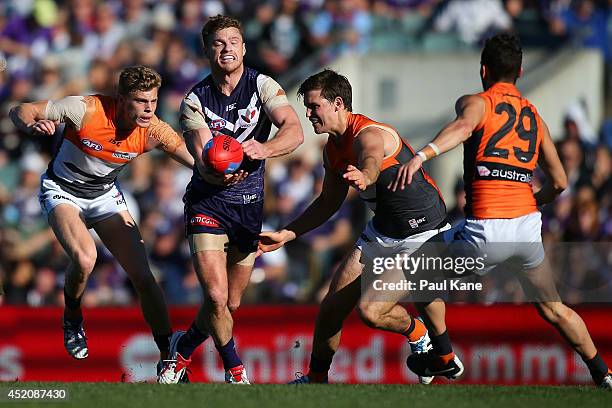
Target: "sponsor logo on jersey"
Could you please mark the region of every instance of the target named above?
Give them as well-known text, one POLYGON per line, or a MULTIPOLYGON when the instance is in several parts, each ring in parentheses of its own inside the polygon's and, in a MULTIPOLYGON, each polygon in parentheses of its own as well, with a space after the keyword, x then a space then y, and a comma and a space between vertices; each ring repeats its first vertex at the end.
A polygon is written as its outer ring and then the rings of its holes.
POLYGON ((103 149, 102 145, 89 139, 83 139, 82 138, 81 143, 88 148, 96 151, 100 151, 103 149))
POLYGON ((203 214, 197 214, 190 218, 190 225, 195 226, 203 226, 215 228, 221 227, 218 221, 213 218, 203 214))
POLYGON ((253 193, 255 194, 244 194, 242 195, 244 204, 248 204, 254 202, 258 200, 259 196, 257 193, 253 193))
POLYGON ((533 175, 531 170, 514 166, 498 163, 487 162, 485 167, 482 162, 476 166, 478 174, 477 178, 481 180, 490 180, 513 181, 531 184, 533 175))
POLYGON ((494 169, 491 173, 491 177, 498 179, 523 182, 524 183, 531 183, 532 179, 532 175, 522 172, 514 170, 508 170, 494 169))
POLYGON ((57 194, 52 196, 52 200, 67 200, 72 202, 76 202, 74 200, 68 197, 61 195, 57 194))
POLYGON ((255 107, 247 107, 246 109, 242 109, 238 110, 239 118, 238 124, 240 128, 246 128, 258 125, 257 124, 257 120, 259 116, 259 109, 255 107))
POLYGON ((214 119, 210 121, 208 127, 212 130, 219 130, 225 128, 227 122, 223 119, 214 119))
POLYGON ((127 152, 115 151, 112 155, 113 157, 125 160, 131 160, 137 157, 138 153, 131 152, 127 152))
POLYGON ((420 225, 426 223, 427 221, 426 217, 422 217, 420 218, 414 218, 409 220, 408 222, 410 227, 414 229, 419 228, 420 225))
POLYGON ((487 167, 483 166, 477 166, 477 168, 479 176, 488 176, 492 173, 491 172, 487 167))

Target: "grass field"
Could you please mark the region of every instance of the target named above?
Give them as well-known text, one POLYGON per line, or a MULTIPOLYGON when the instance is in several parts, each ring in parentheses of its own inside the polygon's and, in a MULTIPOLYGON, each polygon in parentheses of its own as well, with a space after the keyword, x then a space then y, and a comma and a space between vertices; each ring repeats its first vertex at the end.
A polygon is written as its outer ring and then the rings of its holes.
POLYGON ((589 387, 518 386, 514 387, 453 385, 449 386, 389 385, 311 385, 307 386, 271 385, 237 386, 222 384, 191 384, 171 386, 162 386, 154 384, 90 383, 0 383, 1 394, 0 408, 11 406, 19 407, 34 406, 71 406, 111 408, 120 407, 138 408, 163 407, 171 408, 192 406, 221 408, 310 407, 320 408, 335 407, 366 407, 370 408, 397 407, 492 407, 496 408, 507 407, 517 408, 530 407, 612 407, 612 392, 589 387), (65 389, 69 396, 69 402, 8 402, 5 397, 9 389, 65 389))

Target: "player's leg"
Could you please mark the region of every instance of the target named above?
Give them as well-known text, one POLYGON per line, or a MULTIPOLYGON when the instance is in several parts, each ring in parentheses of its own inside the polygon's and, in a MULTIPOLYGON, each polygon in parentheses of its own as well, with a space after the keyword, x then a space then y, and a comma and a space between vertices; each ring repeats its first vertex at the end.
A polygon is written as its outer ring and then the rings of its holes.
POLYGON ((88 349, 83 328, 83 317, 81 307, 81 300, 87 280, 95 265, 97 255, 95 243, 81 217, 81 210, 72 204, 57 204, 50 212, 48 216, 49 224, 58 240, 68 255, 71 261, 65 275, 64 295, 65 305, 63 318, 64 336, 64 344, 67 351, 71 356, 77 359, 83 359, 88 357, 88 349))
POLYGON ((431 335, 439 335, 447 331, 445 319, 445 314, 446 310, 444 301, 441 299, 436 299, 431 302, 426 303, 418 302, 414 304, 419 313, 422 317, 431 335))
POLYGON ((241 251, 235 246, 230 246, 228 253, 228 308, 231 314, 232 313, 237 310, 241 303, 242 296, 249 283, 255 259, 255 252, 246 253, 241 251))
MULTIPOLYGON (((444 301, 439 298, 427 303, 414 303, 424 321, 429 333, 432 349, 423 356, 414 353, 406 360, 410 369, 416 372, 421 372, 419 367, 428 366, 430 373, 445 372, 450 368, 454 368, 451 376, 443 375, 453 380, 463 374, 463 364, 453 350, 451 341, 447 329, 445 321, 445 314, 446 310, 444 301)), ((424 378, 420 377, 420 382, 424 384, 430 383, 433 378, 431 375, 424 378)))
MULTIPOLYGON (((207 327, 210 332, 223 363, 226 374, 226 382, 249 384, 242 362, 237 353, 233 335, 233 318, 228 306, 229 296, 229 284, 226 253, 219 251, 200 251, 193 255, 197 274, 204 289, 204 302, 198 314, 195 324, 199 327, 207 327)), ((244 279, 244 268, 239 268, 242 273, 240 277, 244 279)))
MULTIPOLYGON (((241 251, 237 246, 231 245, 228 251, 228 268, 228 309, 230 313, 234 313, 240 305, 242 297, 249 283, 255 259, 255 252, 249 252, 249 250, 255 250, 255 247, 249 248, 245 251, 241 251)), ((245 367, 237 356, 233 357, 231 355, 236 354, 232 339, 231 348, 217 347, 218 351, 223 356, 232 353, 223 359, 228 361, 228 368, 226 368, 226 382, 248 384, 249 382, 245 367)))
MULTIPOLYGON (((409 295, 407 290, 381 290, 381 284, 376 289, 375 282, 398 284, 406 279, 405 270, 396 265, 371 278, 370 263, 364 276, 368 277, 368 284, 364 286, 364 292, 358 307, 362 320, 371 327, 402 334, 407 337, 412 352, 407 361, 408 367, 419 376, 419 382, 426 384, 430 383, 435 375, 441 375, 455 379, 463 373, 463 364, 453 353, 445 323, 445 306, 443 301, 430 301, 433 294, 427 293, 418 296, 428 303, 421 304, 420 313, 426 319, 428 326, 424 325, 419 319, 415 319, 398 303, 409 295), (433 350, 434 345, 427 330, 430 325, 433 329, 436 351, 433 350)), ((449 227, 445 226, 441 229, 429 231, 420 235, 407 238, 383 249, 370 244, 368 253, 370 258, 374 260, 402 256, 410 256, 416 258, 441 257, 440 251, 445 251, 445 245, 441 244, 444 235, 450 233, 449 227)), ((408 282, 415 282, 420 271, 414 270, 408 282)), ((427 280, 443 271, 428 271, 427 280)), ((369 242, 376 242, 372 237, 369 242)))
POLYGON ((169 349, 169 338, 172 332, 167 306, 161 289, 155 280, 149 266, 144 243, 138 228, 128 211, 122 211, 94 224, 94 228, 102 241, 126 272, 138 295, 141 308, 144 318, 151 330, 162 357, 166 359, 169 349))
MULTIPOLYGON (((369 256, 364 267, 364 276, 367 282, 363 288, 363 293, 358 304, 358 311, 363 323, 373 328, 405 335, 412 341, 416 341, 426 334, 427 330, 422 322, 412 318, 406 309, 398 303, 409 295, 409 290, 383 290, 381 285, 376 282, 389 283, 401 283, 405 278, 404 271, 395 265, 390 268, 386 268, 380 275, 373 275, 373 256, 369 256), (375 276, 375 280, 370 279, 375 276)), ((392 256, 392 254, 379 253, 383 258, 392 256)))
MULTIPOLYGON (((212 335, 216 346, 224 348, 233 360, 239 360, 233 347, 232 333, 233 321, 227 305, 228 300, 227 251, 229 239, 227 235, 231 208, 225 201, 210 197, 202 197, 196 189, 188 189, 185 198, 185 225, 190 247, 191 256, 195 271, 203 291, 204 300, 194 320, 187 331, 178 331, 172 335, 170 352, 172 361, 165 365, 158 376, 158 383, 175 383, 184 381, 186 368, 190 362, 190 357, 199 345, 212 335)), ((229 364, 226 357, 224 364, 229 364)))
MULTIPOLYGON (((204 300, 194 320, 187 331, 177 331, 172 336, 170 346, 170 356, 158 373, 158 383, 173 384, 181 382, 188 382, 186 372, 191 360, 191 355, 211 334, 218 349, 220 344, 227 345, 232 339, 232 331, 233 321, 227 305, 228 297, 227 260, 225 251, 228 241, 226 234, 214 233, 196 233, 188 228, 188 236, 194 268, 204 294, 204 300)), ((233 353, 233 357, 238 358, 233 347, 229 347, 233 353)), ((224 365, 228 363, 224 359, 224 365)))
POLYGON ((361 293, 360 277, 363 267, 360 261, 362 251, 358 248, 354 248, 343 260, 332 277, 329 290, 322 302, 317 315, 313 338, 312 351, 308 374, 304 378, 299 378, 293 383, 316 383, 327 382, 328 374, 335 353, 339 347, 343 322, 354 308, 357 303, 361 293))
POLYGON ((227 254, 228 276, 228 285, 229 289, 228 298, 228 306, 231 313, 238 309, 240 305, 242 296, 249 283, 258 248, 259 236, 261 232, 263 219, 263 201, 241 205, 236 205, 228 206, 227 210, 232 214, 231 220, 228 220, 229 228, 228 232, 230 241, 227 254))
POLYGON ((585 324, 581 317, 573 310, 562 303, 561 298, 557 290, 553 271, 545 254, 541 239, 541 214, 537 212, 513 220, 516 230, 515 234, 518 238, 515 247, 516 255, 522 260, 521 271, 518 277, 528 299, 533 302, 541 317, 553 326, 573 349, 579 354, 589 369, 595 383, 606 388, 612 388, 612 375, 604 361, 598 353, 585 324))
POLYGON ((525 270, 519 279, 527 295, 535 300, 534 304, 540 316, 557 330, 565 340, 581 357, 587 366, 595 383, 606 388, 612 388, 612 375, 608 367, 597 351, 583 319, 572 309, 562 303, 559 296, 549 262, 546 259, 536 267, 525 270))

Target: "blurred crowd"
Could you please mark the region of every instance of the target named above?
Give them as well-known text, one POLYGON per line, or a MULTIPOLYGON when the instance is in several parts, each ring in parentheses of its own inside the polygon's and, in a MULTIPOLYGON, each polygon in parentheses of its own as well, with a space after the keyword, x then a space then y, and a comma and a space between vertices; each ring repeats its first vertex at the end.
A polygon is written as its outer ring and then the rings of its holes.
MULTIPOLYGON (((21 102, 83 94, 113 93, 119 69, 139 63, 156 68, 164 78, 157 114, 177 129, 178 107, 186 91, 210 71, 202 51, 200 31, 207 16, 229 14, 242 19, 247 50, 244 63, 278 79, 286 87, 293 85, 300 67, 310 63, 318 67, 345 53, 363 53, 380 50, 419 50, 428 52, 478 48, 484 38, 498 31, 515 30, 527 46, 551 48, 562 45, 598 48, 609 62, 612 30, 608 1, 533 0, 282 0, 260 1, 228 0, 5 0, 0 3, 0 62, 6 59, 8 68, 0 73, 0 275, 4 275, 5 303, 39 305, 62 304, 63 273, 68 261, 41 212, 37 198, 40 174, 44 172, 61 136, 61 130, 52 138, 34 138, 18 133, 7 116, 9 109, 21 102)), ((172 305, 200 303, 202 294, 189 258, 189 251, 184 237, 182 197, 191 172, 155 153, 137 158, 119 178, 131 212, 139 223, 154 272, 172 305)), ((610 172, 612 126, 604 125, 600 135, 579 105, 568 116, 558 149, 570 179, 570 189, 544 212, 545 241, 609 241, 612 236, 610 172)), ((330 222, 283 249, 258 258, 245 302, 316 302, 324 294, 331 271, 360 233, 369 214, 353 191, 347 202, 330 222)), ((270 160, 267 173, 265 230, 281 227, 304 209, 321 188, 322 164, 297 157, 289 161, 270 160)), ((134 291, 111 255, 100 244, 96 268, 90 279, 83 302, 87 306, 134 303, 134 291)), ((452 219, 462 216, 462 186, 456 187, 458 206, 448 210, 452 219)), ((591 272, 585 271, 583 279, 594 279, 591 272)))

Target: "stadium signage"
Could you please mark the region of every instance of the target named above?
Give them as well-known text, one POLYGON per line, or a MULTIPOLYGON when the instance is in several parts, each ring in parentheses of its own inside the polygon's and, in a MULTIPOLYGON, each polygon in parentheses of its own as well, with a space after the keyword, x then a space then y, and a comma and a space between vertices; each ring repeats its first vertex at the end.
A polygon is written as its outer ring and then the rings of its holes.
MULTIPOLYGON (((91 356, 87 360, 79 361, 69 359, 62 346, 62 331, 57 326, 57 319, 62 313, 60 308, 20 308, 3 305, 0 324, 8 335, 0 339, 0 381, 63 381, 154 382, 158 352, 137 307, 119 308, 89 308, 86 317, 91 356)), ((578 356, 573 354, 543 321, 538 320, 535 308, 529 306, 501 305, 448 305, 448 328, 453 337, 453 346, 466 366, 466 372, 459 384, 552 384, 557 385, 590 384, 590 375, 578 356)), ((306 370, 311 350, 311 333, 317 310, 316 306, 283 306, 241 307, 235 314, 242 324, 236 328, 235 337, 243 361, 249 368, 250 379, 255 383, 284 383, 295 378, 295 372, 306 370)), ((405 340, 395 334, 373 331, 364 325, 354 312, 344 324, 342 343, 332 366, 331 381, 343 383, 416 383, 417 379, 406 367, 405 362, 409 349, 405 340)), ((612 359, 612 333, 609 328, 610 307, 593 306, 578 310, 587 321, 604 359, 612 359)), ((197 382, 223 382, 223 367, 210 339, 193 356, 191 380, 197 382)), ((172 320, 176 327, 188 327, 197 309, 188 307, 171 309, 172 320)))

